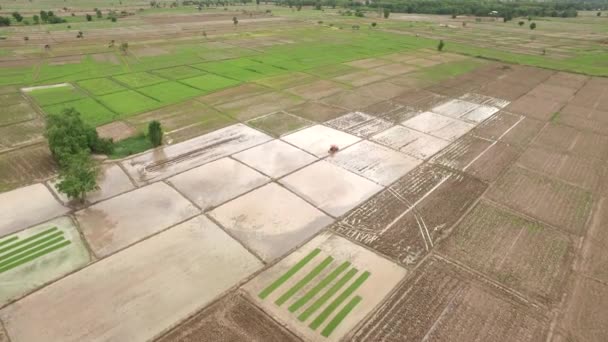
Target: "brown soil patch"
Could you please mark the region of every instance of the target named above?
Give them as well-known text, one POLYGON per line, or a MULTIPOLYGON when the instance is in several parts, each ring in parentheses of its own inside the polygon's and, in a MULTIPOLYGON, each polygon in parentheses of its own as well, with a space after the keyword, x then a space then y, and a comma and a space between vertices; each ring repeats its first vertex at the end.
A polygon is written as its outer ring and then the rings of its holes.
POLYGON ((361 111, 367 114, 377 116, 383 116, 395 111, 403 108, 404 106, 398 103, 388 100, 387 101, 383 101, 369 106, 362 109, 361 111))
POLYGON ((401 64, 397 63, 393 63, 395 64, 390 64, 371 69, 371 71, 382 74, 390 76, 393 76, 405 74, 414 71, 418 68, 408 65, 401 64))
POLYGON ((36 142, 40 142, 44 140, 43 134, 45 125, 44 121, 41 119, 37 119, 8 126, 0 127, 0 149, 16 147, 20 145, 30 144, 36 142))
POLYGON ((371 71, 361 71, 357 72, 351 73, 341 76, 334 78, 334 80, 345 83, 349 84, 356 87, 364 85, 378 81, 388 78, 388 76, 380 73, 376 73, 371 71))
POLYGON ((547 84, 543 83, 531 90, 528 94, 529 95, 554 101, 564 103, 571 97, 572 97, 577 90, 576 88, 567 87, 547 84))
POLYGON ((507 169, 516 161, 521 151, 508 144, 498 142, 489 149, 471 164, 466 168, 465 172, 489 183, 494 181, 507 169))
POLYGON ((375 58, 370 58, 366 59, 358 60, 346 63, 344 64, 354 67, 368 69, 374 68, 391 63, 388 61, 383 59, 375 58))
POLYGON ((475 160, 489 147, 490 147, 493 142, 470 135, 465 135, 441 151, 431 159, 431 162, 455 169, 462 170, 475 160))
POLYGON ((350 213, 341 221, 335 224, 332 229, 407 266, 413 266, 433 248, 434 244, 446 234, 448 230, 485 190, 486 185, 472 177, 428 164, 423 164, 399 180, 388 189, 381 192, 350 213))
POLYGON ((511 167, 489 190, 487 195, 490 199, 560 228, 567 232, 580 235, 584 233, 585 224, 592 208, 592 193, 579 188, 538 174, 519 167, 511 167))
POLYGON ((281 75, 262 79, 253 81, 262 85, 270 87, 274 89, 281 90, 288 88, 294 87, 299 85, 308 84, 318 79, 311 75, 299 72, 292 72, 285 74, 281 75))
POLYGON ((608 137, 606 136, 593 133, 579 131, 574 128, 563 125, 548 123, 538 135, 534 142, 535 145, 543 146, 547 148, 564 152, 569 152, 578 157, 593 158, 604 160, 608 159, 608 137))
POLYGON ((608 286, 593 279, 581 276, 577 279, 572 291, 566 307, 564 316, 557 326, 555 333, 554 340, 562 342, 575 341, 604 342, 608 333, 608 329, 605 318, 608 317, 608 286))
POLYGON ((406 87, 416 88, 420 88, 428 86, 434 83, 431 80, 422 78, 416 76, 415 72, 412 73, 401 75, 386 80, 392 83, 406 87))
POLYGON ((312 121, 321 123, 335 118, 344 114, 349 110, 332 106, 317 102, 310 101, 303 104, 285 110, 290 113, 312 121))
POLYGON ((543 127, 544 123, 540 121, 528 118, 524 118, 522 121, 505 134, 500 140, 501 141, 511 145, 516 146, 522 149, 528 146, 536 136, 543 127))
POLYGON ((234 87, 207 95, 198 98, 201 102, 212 105, 216 105, 221 104, 227 102, 236 101, 248 97, 261 94, 266 93, 271 90, 262 86, 250 83, 245 84, 234 87))
POLYGON ((582 87, 589 78, 588 76, 570 73, 562 72, 557 72, 549 77, 544 83, 544 84, 570 88, 574 89, 578 89, 582 87))
POLYGON ((427 90, 418 90, 416 91, 408 92, 402 95, 393 98, 393 101, 422 111, 425 111, 438 104, 444 102, 448 100, 448 98, 442 95, 437 94, 427 90))
POLYGON ((557 120, 561 123, 571 126, 580 130, 593 132, 605 135, 608 135, 608 111, 602 111, 587 107, 569 104, 561 110, 557 120))
POLYGON ((500 111, 476 127, 472 132, 472 134, 481 137, 492 140, 497 140, 510 128, 514 126, 517 122, 521 120, 521 116, 519 115, 511 114, 504 111, 500 111))
POLYGON ((64 56, 60 57, 54 57, 47 60, 48 65, 62 65, 73 64, 77 64, 81 62, 83 58, 83 56, 64 56))
POLYGON ((362 109, 371 105, 382 101, 384 99, 370 96, 362 96, 359 93, 352 91, 347 90, 332 96, 326 97, 320 101, 328 105, 335 106, 345 108, 352 110, 358 110, 362 109))
POLYGON ((530 95, 525 95, 512 103, 504 109, 512 113, 524 115, 533 118, 545 121, 549 120, 554 114, 559 111, 563 104, 561 104, 551 99, 541 98, 530 95))
POLYGON ((21 94, 22 93, 16 92, 12 92, 10 93, 6 93, 0 94, 0 103, 2 103, 4 107, 5 106, 18 104, 22 102, 25 102, 25 100, 21 94))
POLYGON ((29 120, 34 119, 37 115, 36 111, 32 107, 29 103, 24 100, 16 104, 3 106, 2 111, 0 111, 0 125, 6 125, 29 120))
POLYGON ((581 272, 601 281, 608 283, 608 257, 608 253, 606 253, 606 247, 608 244, 608 231, 606 227, 608 223, 608 200, 605 196, 599 202, 595 209, 588 233, 584 241, 584 245, 582 249, 582 256, 580 264, 580 268, 581 272))
POLYGON ((595 159, 588 159, 578 158, 574 156, 536 147, 530 147, 523 153, 517 163, 524 167, 559 179, 590 191, 598 191, 602 177, 605 171, 603 162, 595 159))
POLYGON ((380 307, 348 340, 357 341, 386 341, 390 342, 413 341, 489 341, 499 339, 505 339, 522 342, 543 340, 546 333, 546 319, 537 311, 527 304, 487 283, 476 276, 438 258, 432 257, 410 278, 397 288, 380 307))
POLYGON ((187 342, 212 341, 254 341, 265 342, 274 341, 278 342, 289 341, 298 341, 300 340, 278 324, 261 310, 247 300, 240 294, 234 294, 223 298, 219 301, 205 309, 158 340, 158 342, 170 342, 174 341, 187 342))
POLYGON ((272 92, 226 103, 216 106, 216 108, 232 117, 242 121, 248 120, 259 116, 283 110, 304 102, 303 100, 282 93, 272 92))
POLYGON ((514 101, 527 93, 531 88, 530 86, 516 83, 508 82, 504 80, 496 80, 488 83, 477 91, 481 94, 493 97, 505 99, 510 101, 514 101))
POLYGON ((136 129, 129 125, 125 122, 121 121, 116 121, 111 123, 97 127, 96 129, 100 137, 105 138, 112 138, 115 142, 123 140, 136 134, 136 129))
POLYGON ((56 172, 56 166, 54 161, 47 146, 43 144, 39 144, 8 152, 0 155, 0 191, 5 191, 40 180, 48 178, 56 172))
POLYGON ((481 201, 458 225, 446 240, 439 248, 439 253, 444 254, 472 268, 509 287, 525 293, 545 304, 557 304, 560 300, 563 287, 573 261, 576 244, 573 238, 566 234, 533 221, 518 216, 481 201))
POLYGON ((354 90, 355 93, 360 94, 360 96, 369 97, 373 97, 387 100, 388 99, 395 97, 404 93, 407 89, 403 87, 387 82, 379 82, 369 85, 360 87, 354 90))
POLYGON ((287 89, 287 91, 304 98, 309 100, 313 99, 314 100, 326 97, 337 93, 344 90, 344 86, 343 86, 338 83, 325 80, 320 80, 311 83, 299 86, 293 88, 287 89))

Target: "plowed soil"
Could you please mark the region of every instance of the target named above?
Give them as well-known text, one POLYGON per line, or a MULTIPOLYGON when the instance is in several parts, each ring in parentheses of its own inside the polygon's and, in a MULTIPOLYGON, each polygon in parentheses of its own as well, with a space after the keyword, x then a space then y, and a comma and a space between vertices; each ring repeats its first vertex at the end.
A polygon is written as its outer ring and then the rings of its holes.
POLYGON ((278 342, 301 341, 278 324, 257 307, 245 299, 243 295, 236 294, 225 297, 196 315, 161 338, 156 342, 170 342, 174 341, 187 342, 212 341, 239 341, 278 342))
POLYGON ((494 340, 523 342, 543 340, 546 331, 544 325, 547 319, 523 302, 478 279, 472 274, 437 258, 430 258, 410 279, 400 286, 368 320, 356 331, 352 334, 352 341, 454 341, 489 341, 494 340))

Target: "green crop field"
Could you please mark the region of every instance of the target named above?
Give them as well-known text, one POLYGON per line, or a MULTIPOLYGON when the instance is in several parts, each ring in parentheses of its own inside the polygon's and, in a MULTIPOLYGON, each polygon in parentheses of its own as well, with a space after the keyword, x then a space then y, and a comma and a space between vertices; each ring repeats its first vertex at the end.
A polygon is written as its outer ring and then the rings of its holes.
POLYGON ((169 68, 154 70, 153 72, 158 75, 162 77, 174 80, 178 80, 186 78, 190 78, 198 76, 205 73, 189 66, 184 65, 182 66, 178 66, 169 68))
POLYGON ((102 96, 98 98, 109 108, 113 111, 119 114, 120 118, 130 116, 130 115, 160 107, 162 103, 133 90, 129 90, 120 92, 102 96))
POLYGON ((240 82, 233 79, 211 74, 204 75, 192 78, 181 80, 181 82, 188 85, 202 90, 206 92, 210 92, 236 85, 240 82))
POLYGON ((43 106, 55 104, 80 99, 87 96, 83 93, 71 86, 66 86, 64 87, 59 87, 33 90, 29 93, 39 104, 43 106))
POLYGON ((79 86, 84 89, 95 95, 103 95, 115 92, 126 90, 126 88, 112 80, 105 78, 94 79, 86 80, 78 82, 79 86))
POLYGON ((164 104, 170 104, 179 102, 188 98, 196 96, 202 93, 200 90, 177 82, 171 81, 137 89, 138 91, 150 97, 155 99, 164 104))
POLYGON ((125 84, 130 87, 135 88, 143 87, 159 83, 166 81, 166 79, 154 75, 150 73, 144 72, 139 72, 137 73, 133 73, 116 76, 113 78, 125 84))
POLYGON ((47 106, 43 107, 44 111, 51 114, 60 114, 66 109, 73 108, 79 112, 83 121, 92 126, 96 126, 111 122, 116 118, 116 114, 106 107, 97 101, 91 98, 86 98, 78 100, 66 102, 59 104, 47 106))

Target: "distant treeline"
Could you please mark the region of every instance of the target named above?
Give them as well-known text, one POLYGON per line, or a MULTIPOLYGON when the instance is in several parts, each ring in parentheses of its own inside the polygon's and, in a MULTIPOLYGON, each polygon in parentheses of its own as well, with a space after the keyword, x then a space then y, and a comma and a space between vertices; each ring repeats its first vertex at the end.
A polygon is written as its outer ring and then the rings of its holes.
POLYGON ((570 0, 554 2, 517 1, 511 2, 475 0, 396 0, 368 1, 360 2, 349 0, 275 0, 275 4, 293 7, 302 6, 313 6, 318 7, 320 3, 323 7, 366 8, 374 9, 381 8, 386 8, 393 12, 407 13, 463 15, 487 16, 494 11, 498 12, 498 16, 515 17, 525 17, 529 16, 544 17, 576 17, 579 10, 603 10, 608 9, 608 0, 602 0, 575 2, 570 0))
POLYGON ((578 10, 587 10, 606 9, 607 2, 574 2, 570 1, 556 2, 535 2, 529 1, 507 2, 491 1, 469 0, 444 0, 440 1, 426 0, 397 0, 388 2, 376 2, 368 3, 369 7, 374 8, 378 7, 387 8, 394 12, 436 14, 448 14, 465 15, 486 16, 494 11, 498 12, 499 16, 523 17, 527 16, 548 17, 576 17, 578 10))

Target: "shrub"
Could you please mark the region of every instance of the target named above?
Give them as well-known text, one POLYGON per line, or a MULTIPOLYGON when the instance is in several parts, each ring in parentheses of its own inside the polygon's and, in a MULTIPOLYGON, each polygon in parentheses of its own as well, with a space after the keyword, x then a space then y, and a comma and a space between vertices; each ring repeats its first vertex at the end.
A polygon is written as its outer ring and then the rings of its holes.
POLYGON ((444 47, 444 45, 445 45, 443 40, 440 40, 438 44, 437 49, 438 51, 442 51, 444 47))
POLYGON ((384 8, 383 13, 383 15, 385 19, 389 18, 390 13, 390 9, 386 8, 384 8))
POLYGON ((375 28, 377 25, 377 23, 376 22, 372 22, 371 25, 371 26, 375 28))
POLYGON ((519 21, 518 24, 520 26, 522 26, 526 23, 523 21, 519 21))
POLYGON ((534 30, 537 26, 535 22, 532 22, 529 27, 530 27, 531 30, 534 30))
POLYGON ((148 126, 148 136, 150 140, 150 141, 154 147, 160 146, 162 143, 162 139, 163 135, 162 128, 160 122, 159 122, 155 120, 151 122, 150 122, 148 126))

